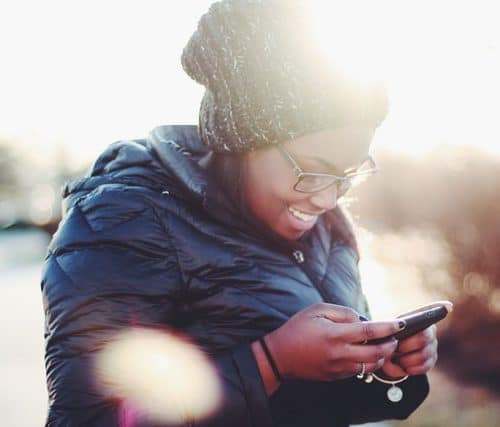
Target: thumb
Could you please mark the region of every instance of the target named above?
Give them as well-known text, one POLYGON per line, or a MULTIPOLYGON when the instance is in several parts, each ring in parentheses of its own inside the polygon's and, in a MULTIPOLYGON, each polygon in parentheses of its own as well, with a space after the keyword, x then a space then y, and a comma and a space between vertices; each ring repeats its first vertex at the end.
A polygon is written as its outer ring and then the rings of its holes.
POLYGON ((334 304, 324 303, 314 304, 310 309, 311 313, 313 317, 321 317, 329 320, 336 323, 348 323, 359 322, 361 319, 359 314, 354 310, 348 307, 343 306, 334 304))

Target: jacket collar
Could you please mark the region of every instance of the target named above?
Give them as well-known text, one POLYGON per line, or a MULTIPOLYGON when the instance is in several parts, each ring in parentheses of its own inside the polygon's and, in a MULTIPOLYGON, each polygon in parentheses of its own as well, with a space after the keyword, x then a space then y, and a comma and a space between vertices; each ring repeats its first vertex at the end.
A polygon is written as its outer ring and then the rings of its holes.
POLYGON ((172 125, 170 126, 161 126, 154 129, 151 132, 148 139, 153 153, 167 173, 170 178, 168 183, 173 185, 168 187, 176 187, 165 189, 171 190, 184 198, 194 199, 198 202, 202 202, 205 197, 207 185, 207 175, 205 170, 200 164, 201 159, 207 155, 208 151, 201 143, 196 126, 182 125, 172 125))

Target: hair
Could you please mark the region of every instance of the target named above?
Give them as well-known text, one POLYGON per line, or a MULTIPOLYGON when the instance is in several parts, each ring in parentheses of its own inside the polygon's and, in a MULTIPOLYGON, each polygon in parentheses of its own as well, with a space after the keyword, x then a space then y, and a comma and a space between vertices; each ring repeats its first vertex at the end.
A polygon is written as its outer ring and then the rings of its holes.
POLYGON ((236 212, 245 216, 249 214, 247 205, 245 199, 245 186, 246 168, 245 153, 226 153, 212 152, 212 158, 209 167, 209 173, 215 181, 217 186, 225 195, 236 212))

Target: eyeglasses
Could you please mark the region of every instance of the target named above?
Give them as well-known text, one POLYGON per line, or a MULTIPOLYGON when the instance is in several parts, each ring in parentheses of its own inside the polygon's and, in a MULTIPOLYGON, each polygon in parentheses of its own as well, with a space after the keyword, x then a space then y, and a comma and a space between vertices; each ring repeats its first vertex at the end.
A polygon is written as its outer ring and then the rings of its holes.
POLYGON ((335 184, 337 192, 337 197, 341 197, 353 186, 364 180, 368 176, 378 171, 378 167, 372 157, 368 156, 358 167, 348 170, 344 176, 338 176, 329 174, 304 172, 288 151, 282 145, 278 144, 276 146, 280 152, 293 168, 297 180, 293 188, 298 192, 307 193, 319 192, 335 184))

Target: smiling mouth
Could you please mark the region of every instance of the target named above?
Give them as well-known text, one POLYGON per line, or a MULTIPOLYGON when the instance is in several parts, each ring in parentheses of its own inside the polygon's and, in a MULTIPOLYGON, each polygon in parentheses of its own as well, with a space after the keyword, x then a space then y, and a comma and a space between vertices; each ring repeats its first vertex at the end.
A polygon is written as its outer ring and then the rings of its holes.
POLYGON ((309 222, 315 219, 319 215, 312 215, 299 210, 290 206, 289 205, 288 211, 295 217, 305 222, 309 222))

